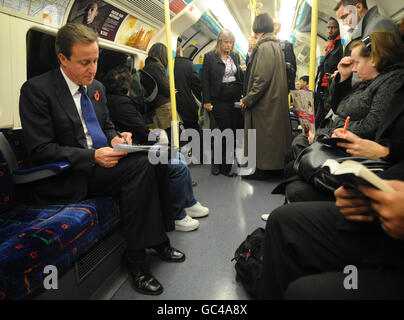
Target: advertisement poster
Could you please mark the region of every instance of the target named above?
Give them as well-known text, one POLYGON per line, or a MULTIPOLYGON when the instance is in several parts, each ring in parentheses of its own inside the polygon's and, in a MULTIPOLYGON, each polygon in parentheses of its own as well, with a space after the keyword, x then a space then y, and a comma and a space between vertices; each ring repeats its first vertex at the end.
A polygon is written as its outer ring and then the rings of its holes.
POLYGON ((102 1, 84 0, 75 3, 72 8, 68 18, 68 22, 74 22, 83 23, 93 30, 98 33, 99 37, 108 40, 142 50, 147 50, 147 47, 151 39, 154 34, 155 30, 138 19, 109 4, 102 1))
POLYGON ((68 18, 68 22, 82 23, 97 33, 98 33, 99 37, 112 41, 114 41, 117 32, 122 22, 128 14, 118 9, 113 6, 102 1, 85 0, 83 1, 76 1, 72 8, 68 18))
POLYGON ((131 47, 146 51, 149 43, 154 34, 155 30, 141 21, 134 17, 129 15, 122 24, 119 30, 115 42, 121 44, 126 45, 131 47))
POLYGON ((16 11, 29 16, 37 18, 42 19, 45 24, 61 25, 63 21, 63 18, 70 0, 4 0, 0 2, 0 6, 16 11))
POLYGON ((310 129, 314 135, 315 133, 315 124, 314 107, 314 103, 313 92, 309 91, 299 90, 292 90, 291 93, 293 101, 302 130, 307 137, 310 129))

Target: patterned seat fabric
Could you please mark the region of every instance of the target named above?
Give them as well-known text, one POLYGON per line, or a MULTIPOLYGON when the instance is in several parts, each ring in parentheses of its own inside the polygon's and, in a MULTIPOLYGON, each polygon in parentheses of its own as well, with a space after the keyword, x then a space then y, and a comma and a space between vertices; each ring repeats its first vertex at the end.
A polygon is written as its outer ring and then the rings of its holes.
POLYGON ((118 202, 111 198, 98 198, 85 200, 79 203, 66 205, 28 206, 16 203, 11 175, 0 150, 0 271, 0 299, 22 299, 32 296, 38 289, 43 288, 44 272, 45 265, 53 265, 57 267, 59 277, 68 270, 75 261, 97 242, 108 234, 120 220, 120 216, 118 202))

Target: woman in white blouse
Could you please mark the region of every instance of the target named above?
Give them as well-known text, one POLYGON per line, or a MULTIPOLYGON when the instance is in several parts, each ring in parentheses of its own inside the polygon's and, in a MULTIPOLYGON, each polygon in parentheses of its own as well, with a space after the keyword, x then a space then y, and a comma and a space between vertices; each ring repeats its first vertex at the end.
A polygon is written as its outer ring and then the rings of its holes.
MULTIPOLYGON (((235 42, 235 38, 233 34, 230 30, 222 30, 218 36, 216 46, 214 50, 205 54, 204 59, 202 73, 203 95, 203 101, 204 107, 207 111, 211 112, 220 130, 231 129, 233 134, 234 142, 236 137, 235 130, 243 128, 243 122, 241 110, 234 107, 234 103, 239 101, 242 93, 243 77, 243 73, 240 67, 240 56, 233 51, 235 42)), ((220 173, 229 176, 231 175, 231 168, 234 161, 234 148, 227 150, 225 138, 222 142, 222 156, 221 161, 214 161, 214 157, 212 157, 212 174, 216 175, 220 173)), ((221 157, 216 156, 216 160, 221 157)))

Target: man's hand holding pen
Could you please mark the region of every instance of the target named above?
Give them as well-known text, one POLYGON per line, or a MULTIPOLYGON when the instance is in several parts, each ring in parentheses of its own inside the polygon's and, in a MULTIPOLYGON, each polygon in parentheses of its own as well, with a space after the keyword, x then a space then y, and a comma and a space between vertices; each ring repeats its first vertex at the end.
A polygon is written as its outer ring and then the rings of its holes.
POLYGON ((118 143, 121 144, 125 144, 132 145, 132 133, 128 132, 124 132, 120 133, 121 132, 117 131, 117 136, 112 139, 111 142, 112 147, 114 147, 114 145, 118 143))

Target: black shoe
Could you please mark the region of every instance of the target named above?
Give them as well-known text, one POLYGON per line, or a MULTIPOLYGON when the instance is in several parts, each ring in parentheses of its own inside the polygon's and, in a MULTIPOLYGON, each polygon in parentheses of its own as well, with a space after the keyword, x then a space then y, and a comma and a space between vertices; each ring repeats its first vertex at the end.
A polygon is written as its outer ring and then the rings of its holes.
POLYGON ((185 261, 185 254, 178 250, 170 246, 168 246, 161 250, 156 250, 160 259, 167 262, 181 262, 185 261))
POLYGON ((232 164, 222 164, 224 165, 220 165, 220 173, 228 177, 233 177, 234 175, 235 174, 231 173, 232 168, 232 164))
POLYGON ((256 170, 253 174, 249 175, 242 176, 243 179, 258 180, 266 180, 270 179, 271 176, 270 173, 262 170, 256 170))
POLYGON ((134 284, 134 289, 138 292, 142 294, 149 295, 160 295, 163 291, 163 287, 159 282, 150 272, 146 272, 138 271, 139 272, 129 271, 132 276, 134 284))
POLYGON ((220 174, 220 168, 218 164, 211 164, 211 173, 216 176, 220 174))
POLYGON ((123 257, 128 270, 131 275, 133 279, 135 292, 136 291, 142 294, 151 295, 160 295, 163 291, 163 286, 159 282, 150 272, 146 261, 140 261, 134 262, 129 259, 125 254, 123 257))

